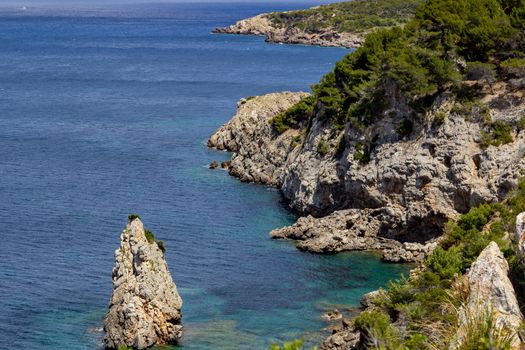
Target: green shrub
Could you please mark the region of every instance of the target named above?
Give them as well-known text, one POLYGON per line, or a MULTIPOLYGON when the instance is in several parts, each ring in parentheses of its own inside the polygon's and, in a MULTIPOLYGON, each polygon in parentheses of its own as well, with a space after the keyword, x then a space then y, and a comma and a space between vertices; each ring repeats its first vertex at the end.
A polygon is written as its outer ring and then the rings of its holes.
POLYGON ((469 230, 474 229, 481 230, 488 222, 491 216, 495 211, 493 206, 489 204, 482 204, 477 207, 470 209, 468 213, 462 215, 458 221, 457 225, 464 230, 469 230))
POLYGON ((447 117, 447 115, 445 112, 439 111, 434 114, 433 124, 434 126, 438 126, 442 125, 445 121, 447 117))
POLYGON ((130 214, 129 216, 128 214, 128 219, 130 222, 136 219, 140 219, 140 216, 137 214, 130 214))
POLYGON ((397 133, 401 136, 407 136, 411 134, 413 130, 413 123, 412 121, 408 119, 404 119, 399 125, 397 129, 397 133))
POLYGON ((521 78, 525 77, 525 58, 509 58, 501 63, 502 70, 505 75, 516 78, 521 78))
POLYGON ((482 132, 482 147, 486 148, 491 145, 496 147, 513 142, 513 138, 512 133, 513 129, 511 125, 507 124, 504 122, 499 120, 490 124, 488 132, 482 132))
POLYGON ((428 338, 427 336, 419 333, 415 333, 411 335, 410 335, 405 344, 407 349, 414 350, 424 350, 431 349, 428 338))
MULTIPOLYGON (((270 346, 269 350, 302 350, 304 347, 304 340, 302 339, 297 339, 287 342, 286 342, 281 345, 277 344, 273 344, 270 346)), ((315 350, 315 348, 311 349, 315 350)))
POLYGON ((518 126, 520 130, 525 130, 525 115, 524 115, 519 119, 518 126))
POLYGON ((447 250, 445 250, 441 247, 437 247, 428 259, 427 266, 443 280, 451 280, 460 273, 462 272, 463 266, 463 259, 461 249, 458 245, 447 250))
POLYGON ((355 146, 355 151, 353 155, 354 159, 358 161, 361 164, 365 164, 369 162, 370 161, 370 157, 368 153, 366 151, 365 153, 364 145, 361 143, 357 143, 355 146))
POLYGON ((357 33, 369 31, 373 28, 380 27, 388 27, 405 23, 409 20, 422 0, 385 0, 379 1, 356 0, 349 2, 344 2, 325 5, 310 9, 294 11, 270 13, 268 16, 275 27, 281 28, 286 27, 298 28, 309 33, 319 33, 329 29, 334 29, 338 31, 357 33))
POLYGON ((316 101, 314 97, 310 96, 303 99, 293 106, 287 110, 277 115, 270 120, 270 123, 275 129, 278 133, 282 133, 291 128, 297 128, 301 122, 307 121, 311 118, 314 108, 316 101))
POLYGON ((317 151, 320 156, 325 156, 329 151, 329 147, 328 143, 324 140, 320 140, 317 145, 317 151))
POLYGON ((386 349, 397 348, 399 341, 399 335, 395 328, 391 324, 390 316, 380 311, 374 310, 372 311, 366 311, 360 314, 354 321, 355 328, 361 332, 361 335, 364 339, 364 343, 370 346, 374 346, 380 349, 386 349))
POLYGON ((410 303, 414 300, 415 296, 413 288, 409 282, 404 276, 400 280, 392 281, 388 282, 388 294, 390 303, 392 308, 397 305, 401 305, 410 303))
POLYGON ((163 253, 165 253, 166 249, 165 248, 164 242, 161 240, 155 240, 156 243, 159 248, 162 252, 163 253))
POLYGON ((145 232, 145 236, 148 242, 149 243, 151 244, 152 243, 156 240, 155 239, 153 232, 150 232, 152 231, 146 229, 145 232))

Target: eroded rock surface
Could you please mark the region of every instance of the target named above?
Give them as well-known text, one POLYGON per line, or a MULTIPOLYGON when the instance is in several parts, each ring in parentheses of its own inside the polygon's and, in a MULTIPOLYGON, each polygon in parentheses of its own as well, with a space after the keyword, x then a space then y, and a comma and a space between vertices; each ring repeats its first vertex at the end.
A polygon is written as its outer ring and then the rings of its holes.
POLYGON ((242 181, 259 183, 276 186, 280 185, 280 180, 286 159, 293 148, 293 138, 300 133, 295 130, 290 130, 282 134, 277 133, 270 124, 270 120, 278 114, 286 110, 309 95, 307 93, 297 92, 282 92, 244 99, 239 102, 237 112, 234 117, 211 136, 208 142, 208 147, 234 152, 229 167, 229 173, 242 181))
POLYGON ((251 18, 241 20, 228 27, 222 28, 217 28, 212 32, 218 33, 265 36, 267 42, 280 43, 298 44, 322 46, 355 48, 361 45, 364 41, 365 33, 355 34, 351 33, 339 32, 327 29, 318 33, 309 33, 294 27, 277 27, 273 25, 267 14, 261 14, 251 18))
POLYGON ((509 270, 508 264, 498 246, 495 242, 491 242, 482 252, 477 259, 472 265, 466 277, 468 282, 469 290, 469 294, 467 303, 464 309, 460 311, 460 317, 461 323, 457 335, 457 342, 461 344, 461 339, 469 332, 469 328, 467 319, 477 319, 487 317, 493 317, 495 327, 512 332, 513 346, 519 348, 521 342, 517 332, 523 322, 523 318, 519 306, 513 286, 508 276, 509 270))
POLYGON ((301 217, 294 225, 274 230, 270 234, 272 238, 285 238, 298 240, 297 247, 302 250, 318 253, 347 251, 352 250, 383 250, 383 260, 394 262, 420 262, 438 245, 436 241, 424 243, 406 242, 402 243, 396 240, 380 236, 384 233, 402 224, 403 217, 397 215, 401 212, 388 208, 380 208, 378 209, 352 209, 337 211, 327 216, 320 218, 316 218, 312 216, 301 217))
POLYGON ((113 292, 110 302, 109 309, 104 320, 105 344, 107 348, 115 349, 121 346, 127 346, 137 349, 144 349, 156 344, 163 344, 176 342, 182 335, 181 312, 182 301, 168 269, 163 253, 155 241, 148 242, 142 222, 138 218, 130 221, 122 233, 120 248, 115 251, 115 265, 113 269, 113 292))

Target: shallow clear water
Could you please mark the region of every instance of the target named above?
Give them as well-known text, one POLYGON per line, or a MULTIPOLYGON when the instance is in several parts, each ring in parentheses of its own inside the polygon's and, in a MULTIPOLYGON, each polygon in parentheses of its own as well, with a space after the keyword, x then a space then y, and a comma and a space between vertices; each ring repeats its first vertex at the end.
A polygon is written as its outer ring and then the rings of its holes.
POLYGON ((285 210, 277 190, 236 181, 221 170, 211 171, 206 166, 212 160, 227 160, 228 154, 206 149, 205 142, 212 131, 230 118, 240 97, 282 90, 307 90, 348 51, 341 49, 265 44, 261 38, 209 34, 210 29, 259 12, 299 7, 297 4, 275 4, 155 5, 73 10, 29 9, 25 12, 4 8, 0 13, 0 349, 99 349, 102 321, 110 295, 113 255, 129 213, 140 213, 147 227, 166 243, 168 263, 184 301, 185 336, 180 347, 187 349, 263 349, 272 341, 304 336, 315 343, 323 337, 322 311, 340 305, 357 305, 360 296, 406 271, 404 266, 383 264, 372 254, 358 253, 321 256, 298 252, 290 242, 268 240, 268 231, 293 222, 294 217, 285 210))

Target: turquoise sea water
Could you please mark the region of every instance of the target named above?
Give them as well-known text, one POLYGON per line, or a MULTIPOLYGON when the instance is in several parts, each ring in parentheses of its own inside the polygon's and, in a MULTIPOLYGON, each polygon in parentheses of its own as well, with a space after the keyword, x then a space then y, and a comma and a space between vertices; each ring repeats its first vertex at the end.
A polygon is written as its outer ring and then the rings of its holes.
POLYGON ((327 334, 320 330, 327 325, 319 318, 324 310, 356 306, 361 295, 380 286, 408 269, 404 266, 383 264, 373 254, 353 253, 325 256, 301 253, 289 242, 268 240, 269 230, 294 222, 275 189, 239 182, 220 170, 212 171, 206 167, 211 160, 226 160, 230 155, 206 149, 206 137, 234 114, 236 101, 241 97, 283 90, 307 90, 348 51, 344 49, 265 44, 262 38, 208 34, 211 29, 260 12, 310 6, 311 4, 253 4, 188 4, 64 9, 56 8, 0 9, 0 349, 100 349, 102 336, 100 329, 110 295, 113 255, 129 213, 140 213, 147 227, 167 244, 166 258, 183 299, 185 335, 180 346, 185 349, 264 349, 270 342, 303 336, 314 343, 327 334))

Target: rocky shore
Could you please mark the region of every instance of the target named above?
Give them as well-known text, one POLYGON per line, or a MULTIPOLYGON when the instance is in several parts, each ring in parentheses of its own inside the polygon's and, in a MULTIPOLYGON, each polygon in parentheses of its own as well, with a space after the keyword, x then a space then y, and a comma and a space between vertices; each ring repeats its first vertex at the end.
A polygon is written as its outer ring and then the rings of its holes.
POLYGON ((105 346, 110 349, 117 349, 123 347, 130 347, 134 349, 144 349, 152 346, 176 342, 182 336, 181 314, 182 300, 173 281, 164 258, 163 245, 159 242, 154 240, 150 232, 147 236, 140 218, 131 218, 127 226, 121 234, 120 248, 115 251, 115 265, 113 269, 113 291, 108 311, 104 320, 105 346))
POLYGON ((357 34, 326 29, 318 33, 310 33, 295 27, 279 27, 274 25, 268 16, 270 14, 261 14, 254 17, 238 21, 234 24, 228 27, 214 29, 212 33, 225 34, 256 35, 265 37, 267 42, 276 43, 299 44, 332 47, 336 47, 355 48, 361 45, 364 40, 365 33, 357 34))
MULTIPOLYGON (((452 343, 452 348, 458 348, 465 339, 472 332, 472 328, 479 320, 490 319, 494 325, 509 341, 510 349, 522 349, 523 343, 520 337, 521 326, 525 320, 520 309, 516 291, 509 277, 510 272, 509 265, 499 247, 495 242, 491 242, 479 255, 465 275, 460 277, 455 283, 456 288, 463 288, 466 301, 458 310, 458 323, 452 343)), ((320 350, 341 350, 362 349, 366 342, 365 335, 356 329, 353 320, 343 319, 340 325, 320 346, 320 350)), ((365 294, 361 300, 364 313, 380 308, 378 301, 385 297, 383 289, 365 294)), ((524 239, 525 233, 521 225, 525 213, 521 213, 517 218, 516 233, 515 239, 519 242, 524 239)), ((396 327, 403 329, 403 319, 397 321, 396 327)), ((420 271, 416 271, 412 274, 422 273, 420 271)))
MULTIPOLYGON (((380 249, 387 261, 420 261, 429 253, 442 232, 445 223, 479 204, 498 200, 515 187, 525 168, 525 131, 514 127, 511 142, 505 145, 483 147, 482 113, 493 121, 502 121, 514 126, 517 116, 525 114, 525 104, 520 93, 502 86, 499 93, 485 97, 485 104, 491 108, 485 111, 475 107, 468 111, 467 118, 458 108, 455 101, 445 96, 438 98, 425 118, 409 135, 399 135, 397 118, 386 116, 369 130, 358 133, 348 124, 344 130, 339 131, 321 118, 314 118, 307 129, 290 129, 281 134, 275 131, 270 122, 273 117, 305 96, 304 93, 275 93, 242 101, 234 118, 211 136, 207 146, 233 152, 230 174, 240 179, 279 187, 290 208, 303 217, 293 226, 273 231, 271 237, 296 239, 300 249, 316 252, 336 252, 346 250, 380 249), (367 163, 360 160, 365 150, 373 157, 367 163), (321 144, 328 151, 320 153, 321 144)), ((396 91, 386 91, 385 99, 389 99, 393 110, 409 112, 405 101, 396 99, 396 91)))

